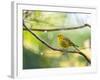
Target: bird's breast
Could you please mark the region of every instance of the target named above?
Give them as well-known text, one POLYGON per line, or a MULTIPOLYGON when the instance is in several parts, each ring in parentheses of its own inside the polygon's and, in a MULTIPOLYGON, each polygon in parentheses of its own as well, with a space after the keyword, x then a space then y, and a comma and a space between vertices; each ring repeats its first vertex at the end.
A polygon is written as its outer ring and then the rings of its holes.
POLYGON ((70 45, 67 41, 64 40, 60 41, 60 43, 61 47, 66 48, 70 46, 68 45, 70 45))

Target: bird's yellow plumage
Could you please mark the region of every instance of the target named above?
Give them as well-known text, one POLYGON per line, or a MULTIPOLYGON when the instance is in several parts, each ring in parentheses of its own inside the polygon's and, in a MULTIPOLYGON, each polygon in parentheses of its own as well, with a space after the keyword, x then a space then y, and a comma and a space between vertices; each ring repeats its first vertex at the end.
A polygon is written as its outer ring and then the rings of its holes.
POLYGON ((62 48, 67 48, 72 46, 76 46, 73 42, 66 37, 65 37, 61 34, 60 34, 57 36, 59 44, 62 48))

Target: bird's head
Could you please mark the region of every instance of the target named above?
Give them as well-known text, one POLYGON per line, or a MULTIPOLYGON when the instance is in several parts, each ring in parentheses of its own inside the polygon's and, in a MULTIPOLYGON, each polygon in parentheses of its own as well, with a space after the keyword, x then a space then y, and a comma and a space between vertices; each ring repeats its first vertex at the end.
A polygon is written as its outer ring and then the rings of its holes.
POLYGON ((57 34, 59 35, 57 36, 59 40, 63 40, 64 38, 65 37, 61 34, 57 34))

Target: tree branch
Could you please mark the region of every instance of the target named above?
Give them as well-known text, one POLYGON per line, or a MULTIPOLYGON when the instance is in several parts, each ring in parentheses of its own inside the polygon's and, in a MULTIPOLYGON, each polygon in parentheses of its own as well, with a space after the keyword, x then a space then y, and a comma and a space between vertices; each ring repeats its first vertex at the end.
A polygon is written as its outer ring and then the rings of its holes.
POLYGON ((90 65, 91 63, 91 62, 87 56, 82 52, 75 46, 73 46, 78 52, 78 53, 84 57, 87 61, 90 65))
MULTIPOLYGON (((67 30, 72 30, 79 29, 87 27, 91 28, 92 27, 88 24, 84 24, 84 25, 76 27, 73 27, 61 28, 49 29, 31 29, 29 30, 36 31, 42 31, 40 32, 46 31, 51 32, 49 31, 54 31, 67 30)), ((23 30, 28 30, 25 28, 23 28, 23 30)))
MULTIPOLYGON (((58 51, 70 53, 78 53, 85 58, 88 63, 91 64, 91 62, 84 53, 82 53, 77 47, 76 50, 78 51, 67 51, 69 50, 55 48, 51 46, 46 42, 39 37, 33 32, 29 29, 27 27, 24 22, 23 20, 23 25, 27 31, 28 31, 36 38, 42 43, 49 48, 53 50, 58 51)), ((82 26, 81 25, 81 27, 82 27, 82 26)), ((67 30, 67 29, 66 28, 66 30, 67 30)))
POLYGON ((91 62, 87 56, 83 53, 82 52, 78 52, 80 55, 84 57, 89 64, 91 64, 91 62))

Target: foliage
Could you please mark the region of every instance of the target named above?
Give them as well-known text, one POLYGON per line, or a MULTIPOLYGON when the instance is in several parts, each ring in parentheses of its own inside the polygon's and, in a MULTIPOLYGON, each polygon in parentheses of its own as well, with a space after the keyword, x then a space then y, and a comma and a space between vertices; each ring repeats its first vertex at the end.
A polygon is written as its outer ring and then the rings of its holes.
MULTIPOLYGON (((23 30, 23 68, 26 69, 41 68, 45 68, 62 67, 78 67, 87 66, 87 62, 86 61, 83 57, 78 54, 75 54, 65 53, 64 56, 62 52, 52 50, 47 47, 43 44, 27 31, 23 30)), ((44 11, 37 10, 33 11, 29 10, 31 11, 24 10, 26 11, 23 11, 23 17, 25 21, 25 23, 29 29, 53 29, 57 28, 70 27, 67 25, 75 25, 76 22, 72 21, 74 19, 70 19, 73 17, 69 14, 73 14, 75 17, 75 14, 73 13, 56 12, 44 11)), ((48 43, 50 45, 54 47, 59 47, 59 45, 57 41, 57 35, 60 33, 72 40, 77 46, 78 44, 80 51, 82 48, 86 48, 87 49, 84 44, 87 39, 89 42, 91 35, 90 37, 91 33, 89 28, 83 28, 81 29, 65 31, 67 30, 60 31, 50 32, 45 31, 43 32, 35 31, 35 35, 36 34, 42 39, 48 43)), ((77 26, 79 24, 81 23, 77 22, 77 26)), ((86 54, 90 54, 90 49, 89 52, 86 54)), ((88 43, 86 44, 90 46, 90 44, 88 43)), ((80 16, 80 13, 77 13, 77 15, 79 14, 80 16)), ((89 50, 89 47, 88 48, 89 50)))

